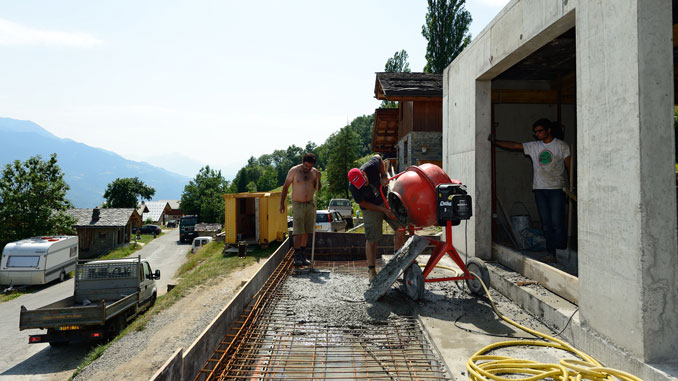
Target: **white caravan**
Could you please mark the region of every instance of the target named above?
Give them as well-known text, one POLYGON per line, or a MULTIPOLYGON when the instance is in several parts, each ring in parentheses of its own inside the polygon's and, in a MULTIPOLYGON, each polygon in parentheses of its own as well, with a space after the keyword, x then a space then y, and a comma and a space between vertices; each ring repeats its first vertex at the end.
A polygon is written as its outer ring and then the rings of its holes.
POLYGON ((78 236, 43 236, 29 238, 9 243, 3 249, 0 264, 0 284, 7 285, 29 285, 44 284, 57 279, 63 281, 68 273, 75 270, 78 258, 78 236))

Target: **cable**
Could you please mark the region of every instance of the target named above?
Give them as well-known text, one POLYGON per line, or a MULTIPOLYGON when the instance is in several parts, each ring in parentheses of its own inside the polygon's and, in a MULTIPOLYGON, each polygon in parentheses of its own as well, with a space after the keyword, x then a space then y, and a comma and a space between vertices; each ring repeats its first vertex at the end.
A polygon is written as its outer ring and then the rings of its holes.
MULTIPOLYGON (((479 280, 495 314, 507 323, 536 337, 538 340, 514 336, 475 331, 460 326, 456 323, 463 316, 464 302, 462 300, 462 310, 460 315, 454 322, 455 327, 470 333, 481 334, 489 336, 519 339, 500 342, 488 345, 471 356, 467 362, 467 368, 470 380, 520 381, 534 381, 547 378, 563 381, 571 381, 590 380, 597 381, 618 379, 625 381, 642 381, 642 379, 631 374, 612 368, 604 367, 593 357, 554 337, 526 327, 517 323, 506 317, 499 311, 487 287, 478 275, 471 272, 474 277, 479 280), (561 359, 558 364, 550 363, 541 363, 529 360, 517 359, 505 356, 487 355, 486 353, 499 348, 506 348, 514 346, 526 346, 549 347, 569 352, 581 359, 561 359), (522 378, 515 377, 519 375, 530 375, 522 378), (504 377, 500 375, 510 375, 513 377, 504 377)), ((578 311, 578 307, 572 314, 563 328, 554 336, 560 336, 570 324, 574 316, 578 311)), ((459 273, 458 269, 442 265, 436 265, 436 267, 454 271, 456 277, 459 273)))
POLYGON ((619 379, 633 381, 641 381, 642 379, 628 373, 616 369, 604 367, 593 357, 556 338, 539 332, 521 325, 507 318, 499 312, 485 284, 477 274, 472 273, 481 283, 495 313, 500 318, 511 325, 546 341, 528 340, 512 340, 491 344, 483 348, 470 357, 466 364, 470 380, 486 380, 509 381, 519 380, 530 381, 548 378, 565 381, 594 380, 594 381, 619 379), (549 363, 541 363, 529 360, 517 359, 505 356, 487 355, 489 351, 512 346, 528 346, 549 347, 566 351, 580 358, 580 360, 566 359, 561 359, 559 364, 549 363), (527 377, 516 378, 517 375, 527 375, 527 377), (511 379, 500 375, 512 375, 511 379))

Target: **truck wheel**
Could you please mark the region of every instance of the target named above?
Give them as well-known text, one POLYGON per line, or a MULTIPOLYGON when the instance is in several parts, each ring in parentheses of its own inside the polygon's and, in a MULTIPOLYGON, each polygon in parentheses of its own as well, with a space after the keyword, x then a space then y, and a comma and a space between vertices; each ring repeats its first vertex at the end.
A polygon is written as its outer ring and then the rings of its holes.
POLYGON ((65 272, 63 271, 62 271, 59 276, 59 282, 63 282, 65 280, 66 276, 65 272))
POLYGON ((153 294, 150 301, 149 308, 150 310, 150 307, 153 307, 156 301, 156 293, 153 293, 153 294))

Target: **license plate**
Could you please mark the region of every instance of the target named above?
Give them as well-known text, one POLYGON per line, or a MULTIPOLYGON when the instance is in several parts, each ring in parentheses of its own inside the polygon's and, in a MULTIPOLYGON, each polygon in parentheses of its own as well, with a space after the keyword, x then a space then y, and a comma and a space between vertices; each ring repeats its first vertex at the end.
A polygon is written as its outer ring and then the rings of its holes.
POLYGON ((59 331, 63 331, 76 330, 80 329, 80 327, 76 325, 69 325, 67 326, 62 326, 58 328, 59 331))

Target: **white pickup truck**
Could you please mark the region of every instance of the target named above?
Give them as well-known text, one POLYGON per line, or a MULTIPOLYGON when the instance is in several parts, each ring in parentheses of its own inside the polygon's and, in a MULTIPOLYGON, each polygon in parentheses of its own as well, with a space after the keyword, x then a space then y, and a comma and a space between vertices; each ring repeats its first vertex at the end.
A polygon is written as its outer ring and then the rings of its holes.
POLYGON ((342 217, 347 223, 346 227, 351 228, 354 226, 353 221, 353 209, 351 201, 347 199, 342 199, 336 198, 330 200, 328 207, 328 211, 338 211, 342 217))
POLYGON ((64 299, 33 310, 28 310, 25 306, 21 306, 20 313, 19 329, 47 329, 47 334, 29 335, 29 344, 49 342, 51 346, 64 345, 71 341, 110 339, 118 334, 131 320, 154 304, 157 293, 155 281, 160 279, 160 270, 153 272, 147 260, 139 258, 131 259, 99 260, 77 265, 75 273, 74 294, 64 299))

